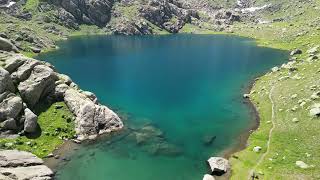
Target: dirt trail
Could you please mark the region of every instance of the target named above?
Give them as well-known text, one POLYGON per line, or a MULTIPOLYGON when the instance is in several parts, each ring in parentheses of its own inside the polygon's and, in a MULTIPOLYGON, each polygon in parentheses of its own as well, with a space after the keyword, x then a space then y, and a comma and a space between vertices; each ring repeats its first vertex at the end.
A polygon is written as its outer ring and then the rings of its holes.
POLYGON ((256 164, 249 172, 248 180, 253 179, 252 176, 256 173, 255 171, 258 166, 262 163, 266 155, 269 153, 270 149, 270 144, 272 136, 272 133, 275 127, 275 105, 272 97, 275 86, 272 86, 272 87, 269 94, 269 99, 271 103, 272 107, 272 116, 271 118, 272 128, 270 129, 267 143, 267 147, 266 151, 259 159, 256 164))

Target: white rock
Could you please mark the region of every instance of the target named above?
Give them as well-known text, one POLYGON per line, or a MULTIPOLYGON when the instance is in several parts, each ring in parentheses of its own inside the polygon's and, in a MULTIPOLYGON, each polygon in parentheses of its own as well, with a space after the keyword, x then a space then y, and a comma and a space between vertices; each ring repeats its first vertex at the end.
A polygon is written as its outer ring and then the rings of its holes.
POLYGON ((203 178, 203 180, 215 180, 215 179, 212 175, 206 174, 205 174, 203 178))
POLYGON ((263 149, 259 146, 257 146, 253 148, 253 151, 258 153, 259 152, 263 149))
POLYGON ((299 168, 305 169, 309 168, 309 165, 308 165, 302 161, 296 161, 296 166, 301 167, 299 168))
POLYGON ((220 175, 226 173, 230 166, 228 160, 225 159, 220 157, 212 157, 207 160, 209 161, 207 161, 210 167, 212 175, 213 174, 215 174, 220 175))
POLYGON ((318 103, 316 104, 314 104, 311 109, 309 113, 311 115, 309 116, 315 117, 316 116, 320 116, 320 104, 318 103))

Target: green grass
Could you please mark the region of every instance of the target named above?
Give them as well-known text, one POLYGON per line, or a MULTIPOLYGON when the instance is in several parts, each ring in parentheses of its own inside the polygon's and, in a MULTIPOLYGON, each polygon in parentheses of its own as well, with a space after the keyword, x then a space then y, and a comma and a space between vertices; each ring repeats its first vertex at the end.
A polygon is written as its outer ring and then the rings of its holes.
POLYGON ((320 90, 320 86, 315 90, 310 90, 311 86, 320 84, 320 75, 319 71, 320 65, 320 61, 311 63, 305 62, 299 63, 297 72, 291 74, 290 77, 293 77, 297 74, 303 78, 301 80, 289 79, 279 81, 279 78, 288 75, 288 70, 282 70, 278 72, 266 75, 257 81, 253 89, 256 93, 252 94, 251 98, 259 112, 261 120, 259 129, 251 135, 248 142, 249 144, 245 150, 235 154, 231 159, 232 167, 232 179, 244 179, 248 177, 249 172, 255 165, 258 159, 266 150, 266 143, 268 139, 268 134, 272 125, 266 122, 271 121, 271 104, 268 95, 272 86, 270 82, 274 82, 275 90, 274 88, 273 98, 275 105, 275 128, 272 134, 270 151, 259 166, 257 167, 256 172, 262 172, 260 179, 320 179, 320 171, 318 166, 320 163, 320 137, 319 139, 320 123, 319 118, 311 118, 309 115, 309 108, 315 103, 319 103, 319 100, 309 101, 304 107, 300 107, 298 101, 302 99, 309 99, 312 93, 320 90), (301 169, 295 165, 295 161, 303 161, 309 165, 315 165, 315 167, 311 167, 307 169, 301 169), (253 146, 261 146, 263 151, 259 153, 252 152, 253 146), (300 121, 297 123, 292 122, 292 118, 296 118, 300 121), (299 107, 295 112, 290 110, 295 106, 299 107), (293 99, 290 97, 295 94, 299 96, 293 99), (309 158, 307 154, 311 155, 309 158))
POLYGON ((73 117, 74 117, 67 107, 64 102, 57 102, 48 107, 48 106, 44 104, 40 106, 36 109, 37 114, 39 114, 38 119, 38 123, 41 129, 41 133, 34 137, 30 137, 22 136, 15 139, 0 139, 0 147, 7 149, 16 149, 21 150, 28 151, 42 158, 52 152, 62 144, 63 144, 65 138, 69 139, 72 138, 75 134, 73 117), (6 147, 6 143, 13 143, 12 147, 6 147), (63 107, 60 109, 56 109, 55 106, 58 105, 63 107))

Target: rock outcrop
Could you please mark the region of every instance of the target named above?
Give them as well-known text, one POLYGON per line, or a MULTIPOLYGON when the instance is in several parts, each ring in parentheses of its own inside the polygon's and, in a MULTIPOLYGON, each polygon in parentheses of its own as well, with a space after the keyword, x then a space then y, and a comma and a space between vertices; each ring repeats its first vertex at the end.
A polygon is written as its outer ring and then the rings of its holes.
POLYGON ((142 17, 143 17, 151 22, 156 25, 172 33, 177 33, 186 23, 190 23, 191 21, 191 17, 199 18, 197 12, 191 9, 185 9, 182 4, 175 0, 150 0, 147 5, 142 5, 139 11, 142 17))
POLYGON ((8 40, 1 37, 0 38, 0 50, 11 51, 18 52, 18 49, 8 40))
POLYGON ((44 161, 40 159, 34 155, 28 152, 21 151, 15 150, 0 150, 0 179, 9 180, 27 180, 25 179, 32 180, 51 180, 54 174, 47 166, 43 165, 44 161))
POLYGON ((31 133, 36 133, 38 129, 37 118, 33 108, 43 101, 51 102, 60 101, 64 101, 76 117, 75 123, 77 136, 79 140, 91 139, 102 133, 106 133, 123 128, 123 124, 119 117, 110 109, 98 103, 97 97, 93 93, 80 90, 76 84, 67 76, 56 72, 53 66, 45 62, 26 57, 22 55, 3 51, 0 51, 0 127, 0 133, 10 134, 17 134, 18 132, 31 133))
POLYGON ((58 18, 63 21, 64 20, 69 20, 68 24, 72 26, 73 26, 77 23, 91 24, 96 25, 100 27, 104 27, 109 21, 111 16, 111 12, 114 1, 112 0, 50 0, 49 2, 59 7, 62 7, 58 10, 59 12, 59 16, 58 18), (77 22, 71 22, 69 22, 73 20, 77 20, 77 22))

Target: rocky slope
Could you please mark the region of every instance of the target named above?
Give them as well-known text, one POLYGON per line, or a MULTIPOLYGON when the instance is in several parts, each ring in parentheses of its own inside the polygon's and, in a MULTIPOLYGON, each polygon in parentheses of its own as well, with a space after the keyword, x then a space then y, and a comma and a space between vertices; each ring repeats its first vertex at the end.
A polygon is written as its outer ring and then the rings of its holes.
POLYGON ((37 116, 33 111, 35 106, 41 101, 50 101, 48 102, 64 101, 76 117, 75 121, 77 137, 79 140, 90 139, 100 134, 120 129, 123 127, 122 121, 114 112, 105 106, 99 104, 97 98, 93 93, 80 90, 76 84, 67 76, 56 72, 53 66, 47 63, 23 56, 23 55, 4 51, 0 51, 0 60, 1 64, 0 71, 0 120, 1 123, 0 130, 1 135, 31 134, 39 131, 37 123, 37 116))

